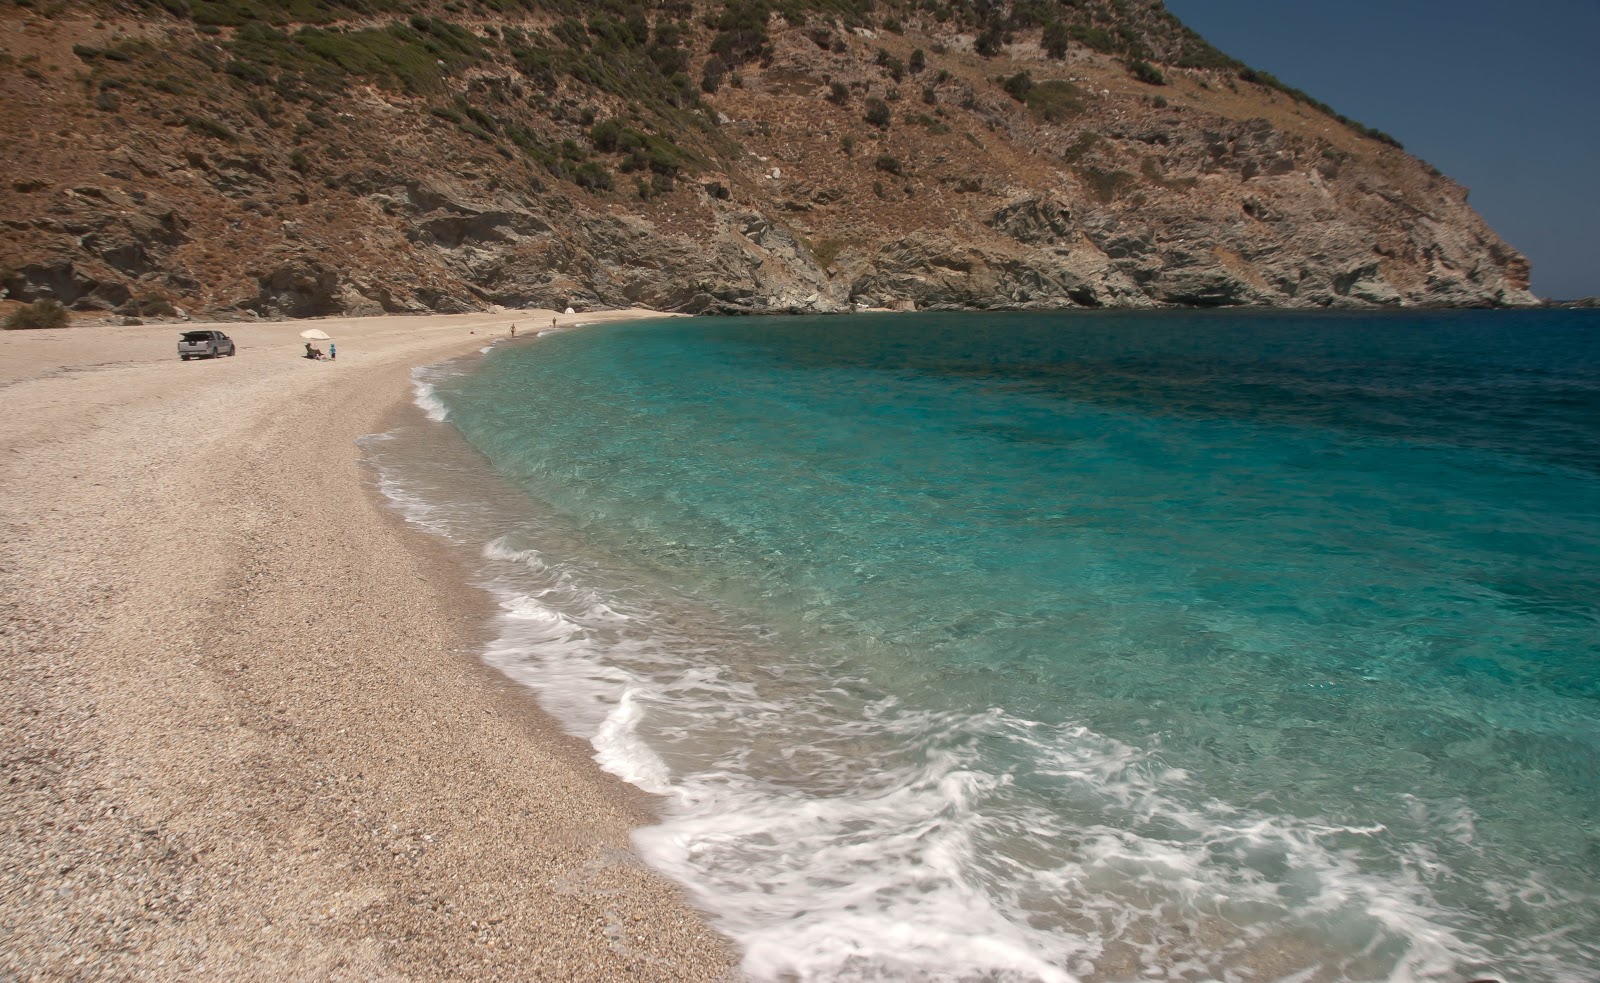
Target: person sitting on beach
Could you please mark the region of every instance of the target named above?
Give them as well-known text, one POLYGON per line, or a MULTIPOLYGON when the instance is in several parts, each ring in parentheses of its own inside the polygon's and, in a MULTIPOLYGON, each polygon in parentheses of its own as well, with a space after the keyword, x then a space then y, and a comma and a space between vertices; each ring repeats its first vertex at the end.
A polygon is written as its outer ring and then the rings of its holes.
POLYGON ((308 359, 313 359, 317 358, 316 350, 312 346, 311 342, 307 341, 305 344, 305 353, 304 357, 308 359))

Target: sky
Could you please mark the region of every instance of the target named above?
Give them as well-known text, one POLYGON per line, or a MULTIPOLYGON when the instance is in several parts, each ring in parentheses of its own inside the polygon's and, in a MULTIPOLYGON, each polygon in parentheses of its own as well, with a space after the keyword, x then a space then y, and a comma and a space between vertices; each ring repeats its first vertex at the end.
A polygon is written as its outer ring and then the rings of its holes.
POLYGON ((1471 189, 1469 200, 1502 238, 1530 258, 1534 292, 1542 298, 1565 299, 1600 295, 1600 7, 1600 0, 1353 0, 1315 4, 1294 0, 1165 0, 1168 9, 1222 51, 1303 90, 1348 117, 1391 134, 1411 152, 1471 189))

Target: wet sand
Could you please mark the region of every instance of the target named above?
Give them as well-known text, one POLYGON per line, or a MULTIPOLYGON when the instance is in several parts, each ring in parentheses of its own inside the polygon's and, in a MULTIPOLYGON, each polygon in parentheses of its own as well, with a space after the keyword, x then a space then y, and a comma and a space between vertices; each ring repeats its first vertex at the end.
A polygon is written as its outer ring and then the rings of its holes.
POLYGON ((0 975, 30 978, 142 977, 667 980, 737 979, 735 954, 680 895, 629 852, 628 830, 650 819, 643 795, 598 770, 586 745, 562 734, 525 693, 477 661, 489 600, 465 584, 449 553, 386 510, 362 470, 354 440, 418 411, 409 405, 411 367, 480 349, 517 322, 520 336, 549 326, 550 312, 216 325, 239 341, 238 357, 180 363, 175 353, 179 325, 0 332, 0 660, 0 751, 6 785, 0 804, 0 975), (305 361, 298 332, 315 325, 338 343, 337 362, 305 361))

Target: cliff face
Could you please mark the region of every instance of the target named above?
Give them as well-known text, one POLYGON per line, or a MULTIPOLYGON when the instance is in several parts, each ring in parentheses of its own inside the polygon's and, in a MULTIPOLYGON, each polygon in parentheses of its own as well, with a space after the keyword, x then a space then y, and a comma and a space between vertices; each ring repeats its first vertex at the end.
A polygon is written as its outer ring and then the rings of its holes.
POLYGON ((931 307, 1516 305, 1530 303, 1528 264, 1470 209, 1465 190, 1393 144, 1214 52, 1154 2, 1045 4, 1025 9, 834 4, 827 12, 794 1, 779 17, 757 3, 596 7, 524 2, 427 4, 171 2, 94 8, 0 7, 0 125, 7 165, 0 191, 0 283, 11 302, 54 296, 75 309, 132 315, 283 316, 633 303, 691 312, 839 311, 855 304, 931 307))

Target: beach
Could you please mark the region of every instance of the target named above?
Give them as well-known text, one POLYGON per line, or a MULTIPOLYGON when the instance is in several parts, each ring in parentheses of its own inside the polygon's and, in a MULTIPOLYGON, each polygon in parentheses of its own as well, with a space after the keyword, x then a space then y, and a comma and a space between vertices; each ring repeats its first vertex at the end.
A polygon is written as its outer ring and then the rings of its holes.
POLYGON ((563 733, 522 690, 479 661, 492 601, 467 583, 455 557, 386 508, 363 469, 355 441, 421 412, 408 402, 411 368, 476 351, 489 343, 547 327, 551 311, 204 325, 92 326, 0 334, 0 596, 5 600, 0 747, 7 787, 0 799, 0 974, 25 977, 733 979, 736 956, 678 891, 633 856, 629 831, 653 819, 646 796, 599 770, 587 745, 563 733), (180 363, 175 354, 179 330, 223 329, 240 345, 237 357, 180 363), (338 361, 306 361, 298 332, 315 325, 335 338, 338 361))

